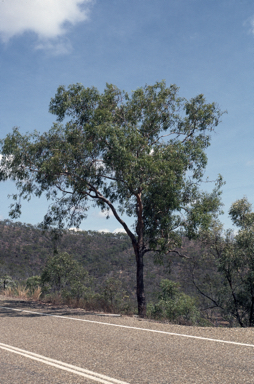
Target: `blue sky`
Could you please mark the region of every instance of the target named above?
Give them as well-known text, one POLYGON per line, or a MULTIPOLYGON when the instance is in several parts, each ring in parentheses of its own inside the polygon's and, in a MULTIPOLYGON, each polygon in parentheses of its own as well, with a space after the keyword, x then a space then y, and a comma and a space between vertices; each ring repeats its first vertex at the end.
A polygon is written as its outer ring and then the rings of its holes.
MULTIPOLYGON (((232 202, 245 196, 254 204, 254 184, 253 175, 254 165, 253 136, 254 108, 253 104, 254 78, 254 2, 250 0, 100 0, 93 1, 67 0, 2 0, 0 4, 0 132, 1 139, 10 132, 13 126, 19 126, 22 133, 31 132, 35 129, 41 132, 48 130, 55 119, 48 112, 50 98, 54 96, 58 86, 80 82, 85 86, 96 86, 101 92, 108 81, 129 92, 141 86, 165 79, 168 85, 175 84, 180 87, 179 95, 189 99, 203 92, 208 102, 217 102, 222 110, 229 111, 223 116, 208 152, 207 175, 212 181, 220 172, 227 184, 223 187, 224 216, 220 218, 227 228, 232 226, 227 213, 232 202)), ((41 197, 23 205, 23 212, 19 221, 35 224, 41 221, 47 209, 47 202, 41 197)), ((113 218, 107 220, 97 211, 93 210, 81 225, 82 229, 114 231, 120 224, 113 218)), ((12 182, 0 183, 1 202, 0 207, 0 219, 8 219, 8 207, 12 201, 6 196, 16 191, 12 182)))

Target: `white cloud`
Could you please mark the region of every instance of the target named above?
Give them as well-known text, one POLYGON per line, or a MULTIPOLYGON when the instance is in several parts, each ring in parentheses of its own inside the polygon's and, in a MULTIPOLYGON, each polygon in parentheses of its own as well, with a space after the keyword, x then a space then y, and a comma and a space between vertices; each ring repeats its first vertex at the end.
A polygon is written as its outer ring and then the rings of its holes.
POLYGON ((117 228, 112 232, 108 229, 102 229, 98 230, 98 232, 103 233, 103 232, 106 233, 126 233, 126 231, 122 228, 117 228))
POLYGON ((75 231, 73 232, 83 231, 80 229, 75 227, 71 227, 70 229, 69 227, 69 231, 75 231))
POLYGON ((123 229, 125 228, 117 228, 112 232, 115 233, 125 233, 127 232, 123 229))
POLYGON ((107 229, 100 229, 102 230, 98 230, 98 232, 103 233, 109 233, 111 232, 107 229))
MULTIPOLYGON (((0 36, 3 42, 8 42, 10 38, 24 33, 28 31, 34 32, 38 37, 41 42, 36 48, 40 50, 43 46, 47 49, 52 47, 46 41, 57 39, 63 36, 67 31, 67 26, 70 24, 74 25, 77 23, 87 20, 89 13, 89 6, 92 2, 92 0, 2 0, 0 3, 0 36)), ((58 50, 63 50, 63 46, 61 48, 62 40, 58 46, 58 50)))
POLYGON ((234 237, 238 235, 239 234, 239 230, 233 230, 232 234, 233 234, 234 237))
POLYGON ((60 38, 55 41, 54 42, 46 40, 47 41, 39 41, 37 45, 35 47, 36 50, 45 50, 49 52, 54 56, 70 53, 72 49, 72 48, 71 44, 69 40, 65 38, 60 38))
POLYGON ((113 212, 110 210, 108 211, 102 212, 101 210, 98 214, 99 217, 107 218, 105 217, 109 216, 113 216, 113 212))

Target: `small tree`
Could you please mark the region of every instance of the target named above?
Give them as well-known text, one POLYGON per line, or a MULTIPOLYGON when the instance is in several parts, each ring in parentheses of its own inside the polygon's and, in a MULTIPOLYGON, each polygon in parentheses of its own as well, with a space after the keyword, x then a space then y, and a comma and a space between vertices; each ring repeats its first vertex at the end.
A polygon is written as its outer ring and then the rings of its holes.
POLYGON ((107 278, 106 278, 101 287, 100 287, 102 291, 102 296, 105 301, 105 302, 109 307, 111 311, 114 310, 126 311, 130 310, 131 305, 127 291, 123 288, 122 281, 117 278, 113 277, 109 277, 107 278))
POLYGON ((12 278, 11 276, 5 274, 1 277, 0 278, 0 289, 3 289, 4 290, 8 288, 12 288, 16 287, 16 283, 15 282, 12 278))
POLYGON ((214 223, 213 229, 202 234, 201 238, 205 247, 202 255, 193 260, 192 276, 194 284, 207 303, 211 302, 211 307, 219 309, 224 316, 230 320, 234 318, 241 327, 249 326, 250 327, 254 326, 254 214, 251 210, 251 205, 245 197, 232 204, 229 213, 233 222, 239 229, 236 235, 232 229, 224 232, 221 225, 214 223), (201 270, 206 270, 205 275, 199 274, 201 270))
POLYGON ((40 276, 32 276, 28 278, 27 277, 26 284, 26 289, 30 292, 28 293, 33 294, 37 288, 38 289, 41 285, 41 280, 40 276))
POLYGON ((91 279, 88 274, 88 273, 78 262, 74 260, 72 256, 65 252, 63 253, 55 254, 47 260, 47 262, 42 272, 41 276, 42 292, 45 293, 54 292, 61 293, 65 297, 75 298, 78 300, 86 295, 90 288, 91 283, 91 279))
POLYGON ((13 219, 21 214, 21 198, 30 199, 32 195, 40 197, 44 192, 47 198, 53 201, 44 219, 44 227, 57 223, 58 228, 78 226, 85 217, 90 203, 107 212, 111 211, 131 239, 136 260, 137 270, 137 292, 138 312, 140 316, 146 315, 146 305, 143 276, 144 261, 145 253, 152 251, 160 255, 178 252, 181 242, 181 229, 190 236, 194 236, 200 226, 207 228, 214 213, 218 212, 221 178, 218 179, 214 191, 210 194, 199 191, 207 161, 205 150, 210 144, 210 134, 218 123, 222 113, 214 103, 207 104, 202 94, 188 101, 177 96, 177 88, 174 84, 167 88, 164 81, 153 85, 139 88, 130 95, 112 85, 107 85, 105 91, 100 94, 96 88, 85 88, 80 84, 72 85, 67 88, 60 86, 50 104, 50 112, 56 115, 58 120, 49 131, 42 134, 36 133, 22 136, 17 128, 2 141, 1 150, 2 156, 0 174, 0 180, 14 179, 20 194, 13 195, 16 202, 12 207, 10 214, 13 219), (134 219, 133 227, 128 226, 122 216, 123 212, 134 219), (66 125, 60 124, 65 120, 66 125))
POLYGON ((194 323, 198 321, 200 314, 198 309, 196 305, 196 300, 192 297, 185 294, 179 290, 180 286, 179 284, 174 282, 167 279, 163 279, 160 284, 160 291, 157 296, 157 300, 155 304, 149 304, 149 312, 152 317, 160 319, 161 318, 167 319, 174 322, 182 320, 186 321, 190 321, 194 323))

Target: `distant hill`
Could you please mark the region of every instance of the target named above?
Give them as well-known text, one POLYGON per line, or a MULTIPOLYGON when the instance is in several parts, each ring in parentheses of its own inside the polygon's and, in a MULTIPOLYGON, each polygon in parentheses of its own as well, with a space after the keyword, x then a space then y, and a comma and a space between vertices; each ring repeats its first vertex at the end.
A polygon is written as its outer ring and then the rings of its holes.
MULTIPOLYGON (((58 251, 61 252, 65 251, 73 255, 75 259, 79 261, 98 282, 102 282, 108 277, 114 276, 122 280, 124 286, 135 299, 136 275, 136 264, 133 249, 129 237, 122 233, 115 234, 109 233, 101 233, 93 231, 66 231, 58 243, 58 251)), ((41 230, 29 224, 25 224, 18 222, 15 223, 9 220, 0 221, 0 276, 4 274, 9 274, 14 280, 23 280, 31 276, 40 274, 48 256, 53 254, 53 244, 51 238, 41 230)), ((147 253, 144 262, 145 266, 144 277, 146 295, 148 300, 153 296, 154 292, 158 290, 159 285, 161 278, 170 278, 171 280, 180 281, 185 291, 191 289, 181 279, 182 259, 171 257, 171 273, 168 272, 168 262, 163 266, 155 265, 153 259, 153 254, 147 253)))

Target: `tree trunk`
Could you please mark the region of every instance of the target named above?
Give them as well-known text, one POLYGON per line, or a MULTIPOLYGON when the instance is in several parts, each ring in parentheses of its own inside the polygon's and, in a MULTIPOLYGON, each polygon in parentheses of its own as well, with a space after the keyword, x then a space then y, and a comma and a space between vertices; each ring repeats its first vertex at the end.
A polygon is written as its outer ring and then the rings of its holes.
POLYGON ((249 327, 253 327, 254 325, 254 315, 253 317, 254 313, 254 298, 252 295, 251 305, 250 312, 249 323, 249 327))
POLYGON ((135 249, 137 268, 137 294, 138 310, 138 314, 141 318, 146 316, 146 302, 144 288, 143 270, 144 266, 143 262, 144 252, 137 249, 135 249))

